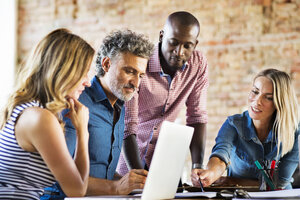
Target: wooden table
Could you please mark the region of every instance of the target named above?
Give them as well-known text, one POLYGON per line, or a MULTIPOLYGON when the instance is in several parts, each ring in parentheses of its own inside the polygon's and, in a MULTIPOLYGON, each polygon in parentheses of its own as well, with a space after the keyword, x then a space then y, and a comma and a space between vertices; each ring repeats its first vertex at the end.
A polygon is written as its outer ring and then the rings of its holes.
MULTIPOLYGON (((259 181, 255 179, 243 179, 239 178, 227 177, 223 176, 210 186, 208 187, 204 187, 204 191, 217 191, 226 190, 233 191, 237 189, 242 189, 251 192, 255 191, 259 191, 259 181)), ((184 184, 183 187, 184 190, 191 192, 201 192, 201 189, 199 188, 190 186, 186 184, 184 184)))

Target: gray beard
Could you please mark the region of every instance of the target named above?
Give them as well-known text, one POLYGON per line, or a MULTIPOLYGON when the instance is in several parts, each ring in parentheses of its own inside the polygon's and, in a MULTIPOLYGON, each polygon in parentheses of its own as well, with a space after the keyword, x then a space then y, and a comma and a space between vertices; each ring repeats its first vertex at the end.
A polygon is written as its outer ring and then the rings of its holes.
POLYGON ((126 102, 127 101, 128 101, 134 96, 134 92, 130 94, 127 94, 127 95, 123 93, 122 89, 123 89, 125 85, 123 84, 118 84, 117 79, 113 78, 111 78, 110 77, 108 86, 112 93, 119 99, 126 102))

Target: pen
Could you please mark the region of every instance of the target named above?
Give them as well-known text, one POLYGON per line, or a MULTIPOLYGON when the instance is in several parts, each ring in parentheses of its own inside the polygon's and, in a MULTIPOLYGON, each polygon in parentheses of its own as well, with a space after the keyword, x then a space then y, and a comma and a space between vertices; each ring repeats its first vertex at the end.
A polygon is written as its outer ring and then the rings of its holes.
POLYGON ((276 162, 275 160, 272 160, 271 164, 271 168, 270 173, 271 178, 273 178, 274 170, 275 170, 276 162))
POLYGON ((200 178, 199 177, 199 182, 201 189, 202 192, 204 192, 203 185, 200 178))
POLYGON ((261 172, 265 179, 268 185, 270 186, 271 190, 275 190, 275 187, 272 181, 268 176, 268 175, 264 169, 262 167, 259 162, 259 161, 256 160, 255 163, 257 167, 261 172))
MULTIPOLYGON (((261 162, 263 163, 263 168, 264 166, 265 171, 272 182, 273 182, 273 180, 271 176, 269 171, 268 170, 269 162, 267 159, 265 162, 261 162)), ((270 190, 270 186, 268 184, 266 189, 267 189, 268 192, 270 190)))
MULTIPOLYGON (((268 171, 268 167, 267 169, 268 164, 266 164, 267 160, 262 162, 263 166, 263 167, 265 170, 268 176, 269 178, 270 176, 270 175, 268 171)), ((266 190, 269 191, 270 191, 270 187, 267 183, 266 185, 266 190)))
POLYGON ((265 171, 270 179, 272 180, 272 178, 268 170, 268 167, 266 167, 270 165, 266 164, 264 163, 266 162, 263 162, 263 166, 265 170, 265 171))

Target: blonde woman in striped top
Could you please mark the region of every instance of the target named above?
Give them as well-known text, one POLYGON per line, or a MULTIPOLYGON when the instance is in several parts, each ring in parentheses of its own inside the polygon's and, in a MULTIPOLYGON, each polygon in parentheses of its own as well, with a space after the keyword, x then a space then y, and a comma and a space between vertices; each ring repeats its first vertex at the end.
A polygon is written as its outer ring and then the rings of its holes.
POLYGON ((9 99, 7 104, 2 114, 0 137, 0 199, 38 199, 43 193, 43 188, 51 185, 57 180, 67 196, 84 196, 87 188, 89 171, 88 142, 89 135, 87 128, 89 113, 87 108, 77 101, 77 99, 86 86, 90 86, 89 78, 90 66, 93 58, 94 52, 93 48, 80 37, 71 33, 65 29, 59 29, 50 33, 44 38, 39 43, 30 56, 18 75, 16 88, 9 99), (69 153, 66 143, 63 131, 63 124, 60 118, 59 113, 66 108, 71 108, 68 114, 77 130, 77 153, 74 161, 69 153))

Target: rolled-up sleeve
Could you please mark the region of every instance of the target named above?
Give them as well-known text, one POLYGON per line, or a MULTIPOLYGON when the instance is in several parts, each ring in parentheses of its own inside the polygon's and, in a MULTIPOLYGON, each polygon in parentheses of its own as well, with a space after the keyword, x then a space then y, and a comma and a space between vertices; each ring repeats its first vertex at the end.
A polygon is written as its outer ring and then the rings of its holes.
POLYGON ((299 149, 298 145, 299 135, 299 129, 297 130, 295 134, 295 140, 294 145, 291 151, 284 155, 280 160, 278 168, 278 181, 277 186, 278 188, 291 189, 290 186, 292 176, 296 169, 298 165, 299 161, 299 149))
POLYGON ((215 140, 216 142, 212 150, 212 153, 210 157, 218 157, 228 165, 230 160, 230 154, 232 150, 234 145, 234 141, 237 136, 237 132, 235 128, 231 125, 230 124, 228 119, 227 119, 220 129, 218 134, 215 140))

